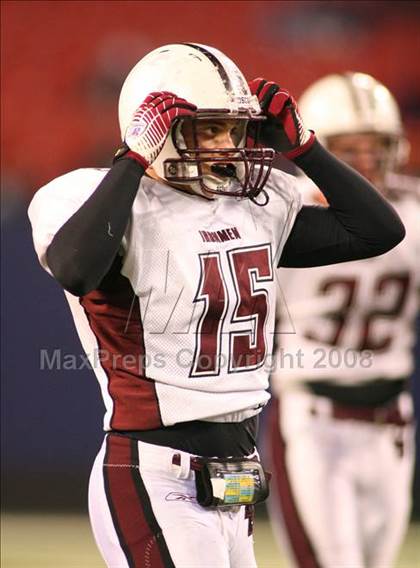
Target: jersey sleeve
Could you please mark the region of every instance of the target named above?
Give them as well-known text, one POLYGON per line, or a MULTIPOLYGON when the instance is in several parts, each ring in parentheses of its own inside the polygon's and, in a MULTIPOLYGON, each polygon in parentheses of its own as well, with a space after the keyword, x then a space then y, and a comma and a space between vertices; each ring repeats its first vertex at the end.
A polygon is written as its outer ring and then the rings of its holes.
POLYGON ((406 228, 406 240, 407 242, 405 254, 410 256, 410 260, 413 267, 413 277, 415 281, 417 290, 420 290, 420 272, 418 259, 420 258, 420 232, 418 229, 418 220, 420 217, 420 199, 416 196, 411 195, 405 197, 399 201, 393 202, 394 207, 395 207, 402 219, 406 228))
POLYGON ((267 206, 274 217, 274 221, 277 229, 277 240, 274 260, 276 267, 280 260, 281 254, 295 222, 297 215, 302 207, 302 198, 297 179, 291 175, 279 170, 272 170, 269 182, 269 192, 270 200, 267 206))
POLYGON ((47 272, 51 273, 46 261, 46 252, 54 236, 58 231, 83 204, 95 190, 109 169, 95 169, 91 168, 76 170, 60 176, 39 189, 32 199, 28 209, 28 214, 31 224, 35 250, 42 266, 47 272))

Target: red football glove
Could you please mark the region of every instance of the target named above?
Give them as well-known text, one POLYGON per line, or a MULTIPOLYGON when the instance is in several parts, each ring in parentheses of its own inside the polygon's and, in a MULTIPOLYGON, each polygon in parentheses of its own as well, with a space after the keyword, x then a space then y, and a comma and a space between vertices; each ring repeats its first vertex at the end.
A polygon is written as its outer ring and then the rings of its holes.
POLYGON ((131 122, 128 126, 125 135, 124 144, 117 152, 114 158, 127 157, 135 159, 146 169, 154 162, 162 149, 174 120, 182 116, 193 116, 197 107, 172 93, 162 91, 150 93, 136 111, 131 122))
POLYGON ((315 141, 315 134, 305 128, 299 113, 296 102, 287 90, 280 88, 279 85, 273 82, 269 82, 262 78, 258 78, 248 83, 252 93, 257 96, 264 115, 268 118, 261 126, 261 142, 266 146, 273 148, 278 152, 280 152, 287 158, 291 160, 303 154, 308 151, 315 141))

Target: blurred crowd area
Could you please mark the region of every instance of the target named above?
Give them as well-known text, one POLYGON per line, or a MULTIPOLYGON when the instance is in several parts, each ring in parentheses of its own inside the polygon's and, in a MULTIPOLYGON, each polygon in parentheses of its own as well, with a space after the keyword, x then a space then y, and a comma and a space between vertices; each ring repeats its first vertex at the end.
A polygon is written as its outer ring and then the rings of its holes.
POLYGON ((390 88, 400 105, 412 151, 408 171, 420 172, 420 68, 417 55, 420 51, 420 1, 189 1, 58 1, 2 1, 2 166, 4 186, 12 191, 19 189, 30 195, 41 185, 59 174, 81 166, 107 166, 119 141, 117 110, 118 95, 124 78, 135 62, 151 49, 166 43, 192 41, 216 46, 229 55, 249 78, 261 76, 274 80, 286 87, 297 97, 314 80, 327 73, 352 70, 370 73, 390 88))

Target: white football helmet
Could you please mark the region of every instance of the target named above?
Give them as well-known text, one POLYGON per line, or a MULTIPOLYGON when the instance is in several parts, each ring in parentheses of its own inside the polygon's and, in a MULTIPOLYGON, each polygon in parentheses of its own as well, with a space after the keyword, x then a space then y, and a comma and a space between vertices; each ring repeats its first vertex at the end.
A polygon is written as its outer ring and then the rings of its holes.
POLYGON ((328 75, 317 81, 307 88, 301 96, 298 103, 299 109, 303 119, 308 128, 314 130, 319 140, 328 148, 328 141, 331 137, 349 134, 375 133, 385 137, 389 143, 387 153, 384 157, 384 169, 388 171, 402 166, 408 158, 409 146, 407 141, 404 137, 403 128, 398 104, 388 89, 381 83, 368 74, 354 72, 328 75))
POLYGON ((271 169, 274 151, 268 148, 256 148, 257 142, 251 147, 247 147, 247 127, 237 147, 211 150, 211 159, 208 151, 197 147, 187 147, 181 128, 183 120, 193 120, 193 137, 196 141, 195 121, 210 118, 241 119, 247 126, 264 119, 257 97, 252 95, 244 76, 235 64, 219 50, 204 45, 183 43, 166 45, 152 51, 139 61, 127 76, 122 88, 119 101, 119 118, 122 140, 135 111, 150 92, 169 91, 198 106, 195 118, 183 118, 175 121, 161 152, 152 165, 156 173, 169 182, 187 185, 199 193, 207 192, 255 199, 263 188, 271 169), (201 165, 206 162, 211 164, 211 173, 204 174, 201 165))

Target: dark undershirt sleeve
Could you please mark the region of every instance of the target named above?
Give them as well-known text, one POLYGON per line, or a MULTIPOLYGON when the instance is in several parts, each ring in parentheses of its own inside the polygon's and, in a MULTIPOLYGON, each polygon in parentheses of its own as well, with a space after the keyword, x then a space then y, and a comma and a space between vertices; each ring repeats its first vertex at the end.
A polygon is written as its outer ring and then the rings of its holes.
POLYGON ((312 206, 303 206, 297 217, 282 254, 279 265, 285 267, 310 267, 366 258, 383 254, 398 244, 405 237, 405 229, 398 215, 392 207, 369 182, 354 170, 336 158, 317 141, 307 154, 294 161, 318 187, 326 197, 330 207, 312 206))
POLYGON ((64 288, 75 295, 81 296, 98 287, 112 265, 120 248, 130 215, 132 207, 144 169, 135 161, 127 158, 118 160, 113 166, 90 197, 80 208, 58 231, 47 250, 47 263, 53 275, 64 288))

